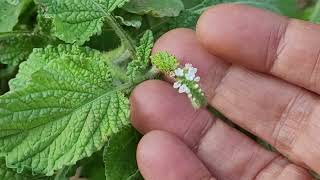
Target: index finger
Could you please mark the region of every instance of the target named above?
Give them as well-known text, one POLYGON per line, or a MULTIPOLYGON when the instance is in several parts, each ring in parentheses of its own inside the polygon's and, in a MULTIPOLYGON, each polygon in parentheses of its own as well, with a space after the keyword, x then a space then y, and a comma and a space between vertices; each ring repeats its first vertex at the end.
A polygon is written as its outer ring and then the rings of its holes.
POLYGON ((291 19, 263 10, 242 5, 236 5, 227 4, 214 7, 203 14, 198 23, 197 30, 197 34, 201 42, 211 53, 231 62, 237 64, 241 65, 260 72, 269 73, 282 79, 320 94, 320 26, 307 22, 291 19))

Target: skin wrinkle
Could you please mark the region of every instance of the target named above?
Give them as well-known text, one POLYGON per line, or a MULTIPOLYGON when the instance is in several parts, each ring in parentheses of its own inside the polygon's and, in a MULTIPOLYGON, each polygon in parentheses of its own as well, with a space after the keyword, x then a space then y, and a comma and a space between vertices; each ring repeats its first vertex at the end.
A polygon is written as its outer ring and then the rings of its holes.
POLYGON ((270 38, 275 40, 268 43, 267 48, 266 64, 265 66, 267 70, 267 72, 272 72, 273 67, 275 63, 279 60, 279 55, 282 53, 286 46, 285 45, 285 35, 287 31, 289 25, 291 21, 290 19, 287 19, 287 23, 284 24, 280 23, 276 29, 277 29, 276 34, 271 33, 274 31, 271 31, 270 38))
POLYGON ((294 103, 296 103, 298 98, 302 95, 303 91, 300 89, 297 93, 289 102, 284 109, 280 114, 279 120, 275 127, 274 128, 274 132, 272 136, 274 137, 274 142, 271 144, 274 144, 275 148, 280 149, 285 149, 289 151, 291 151, 292 147, 292 144, 288 145, 285 145, 285 142, 281 142, 280 137, 279 138, 281 130, 283 130, 283 126, 284 126, 286 120, 288 120, 288 115, 292 110, 293 105, 294 107, 294 103))
POLYGON ((266 170, 271 166, 272 166, 272 164, 280 158, 284 158, 280 155, 278 155, 273 158, 262 167, 261 166, 260 170, 257 171, 256 174, 252 179, 254 179, 258 180, 259 179, 259 175, 260 177, 262 173, 263 174, 265 171, 266 170))
POLYGON ((317 89, 319 89, 320 88, 318 80, 319 80, 318 76, 320 68, 320 47, 319 50, 317 54, 315 64, 314 63, 310 78, 310 88, 317 89))
POLYGON ((194 113, 195 114, 192 119, 186 130, 183 134, 183 139, 187 140, 190 135, 190 134, 194 134, 193 128, 199 124, 194 123, 200 121, 200 118, 202 122, 204 118, 206 123, 203 123, 201 128, 200 129, 200 134, 197 140, 194 141, 193 144, 190 144, 190 148, 195 152, 199 151, 197 150, 204 136, 208 133, 209 129, 213 126, 216 121, 216 120, 212 118, 212 117, 208 112, 203 110, 199 110, 194 113), (201 117, 204 116, 206 117, 201 117))

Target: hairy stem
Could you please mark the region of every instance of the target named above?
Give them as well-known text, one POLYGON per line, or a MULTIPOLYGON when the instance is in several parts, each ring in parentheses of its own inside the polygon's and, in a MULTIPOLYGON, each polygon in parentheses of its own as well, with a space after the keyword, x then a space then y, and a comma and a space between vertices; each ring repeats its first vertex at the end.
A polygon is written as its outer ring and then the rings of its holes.
POLYGON ((125 32, 121 26, 111 14, 106 14, 106 20, 111 27, 112 27, 115 32, 119 37, 121 40, 129 50, 132 54, 135 54, 135 44, 134 42, 129 35, 125 32))

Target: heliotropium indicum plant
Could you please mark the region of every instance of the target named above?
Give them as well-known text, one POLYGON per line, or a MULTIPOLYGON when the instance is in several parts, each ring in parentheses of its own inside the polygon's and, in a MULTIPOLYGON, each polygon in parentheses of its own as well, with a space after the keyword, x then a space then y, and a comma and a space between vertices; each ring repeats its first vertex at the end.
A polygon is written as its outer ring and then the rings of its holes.
MULTIPOLYGON (((172 86, 180 93, 189 98, 191 104, 196 110, 206 105, 205 96, 200 84, 201 78, 196 67, 190 63, 182 64, 173 56, 165 52, 159 52, 151 56, 154 40, 169 30, 178 27, 193 28, 202 12, 208 7, 225 1, 207 0, 143 0, 0 0, 0 171, 0 180, 45 179, 65 180, 72 176, 84 177, 88 179, 129 180, 142 179, 136 164, 135 153, 140 136, 130 125, 130 104, 128 99, 132 90, 143 81, 156 78, 163 74, 172 79, 172 86)), ((251 4, 273 10, 278 9, 269 1, 248 0, 251 4)))

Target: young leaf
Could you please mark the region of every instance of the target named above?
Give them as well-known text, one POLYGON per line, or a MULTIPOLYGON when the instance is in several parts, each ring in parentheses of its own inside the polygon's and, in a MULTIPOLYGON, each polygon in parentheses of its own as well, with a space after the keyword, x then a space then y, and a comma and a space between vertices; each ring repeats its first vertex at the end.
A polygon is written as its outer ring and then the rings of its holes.
MULTIPOLYGON (((107 64, 103 62, 102 55, 95 51, 82 48, 70 48, 70 46, 62 45, 55 50, 59 56, 51 55, 49 49, 37 50, 36 53, 42 54, 43 58, 49 57, 46 59, 42 59, 43 63, 41 68, 32 73, 25 73, 29 80, 27 84, 0 97, 0 155, 5 156, 8 167, 17 168, 18 173, 27 168, 37 174, 53 175, 54 171, 74 164, 79 160, 89 156, 102 148, 112 134, 119 132, 123 127, 129 125, 129 102, 122 92, 129 87, 126 84, 113 87, 113 78, 110 73, 110 68, 107 64), (71 49, 72 52, 67 53, 67 49, 71 49)), ((27 61, 35 61, 32 58, 27 61)), ((30 58, 35 57, 32 54, 30 58)))
POLYGON ((137 46, 136 53, 136 54, 133 60, 128 66, 127 70, 127 74, 131 81, 135 82, 139 77, 147 72, 150 66, 150 62, 149 59, 152 49, 154 42, 152 31, 148 30, 148 32, 147 30, 141 39, 140 40, 140 44, 138 48, 137 46))
POLYGON ((19 1, 5 0, 1 0, 0 3, 0 32, 7 32, 12 31, 14 26, 18 23, 18 19, 20 14, 26 6, 27 6, 33 1, 31 0, 23 0, 19 1))
POLYGON ((141 136, 137 132, 133 127, 129 127, 112 136, 111 137, 107 145, 104 150, 104 157, 106 178, 108 180, 138 180, 139 178, 138 170, 136 162, 136 148, 141 136))
POLYGON ((44 47, 47 43, 48 40, 42 36, 38 34, 31 32, 10 32, 6 33, 0 33, 0 63, 12 65, 17 65, 28 57, 34 47, 35 48, 44 47))
POLYGON ((115 9, 124 5, 128 0, 53 0, 37 0, 38 3, 45 8, 46 12, 46 16, 53 19, 54 23, 56 36, 62 40, 68 43, 76 43, 80 45, 89 40, 92 35, 100 33, 106 13, 111 13, 115 9))
POLYGON ((184 9, 184 6, 181 0, 160 0, 162 1, 156 0, 132 0, 124 6, 123 9, 129 12, 138 14, 142 15, 147 14, 149 14, 156 17, 169 17, 178 16, 180 12, 184 9))

